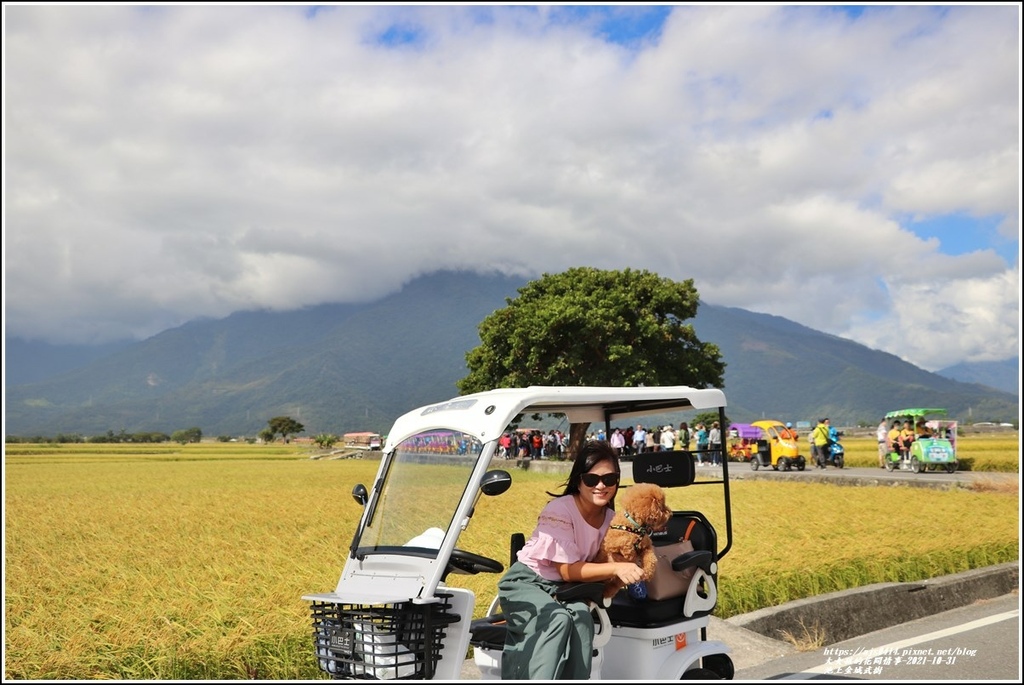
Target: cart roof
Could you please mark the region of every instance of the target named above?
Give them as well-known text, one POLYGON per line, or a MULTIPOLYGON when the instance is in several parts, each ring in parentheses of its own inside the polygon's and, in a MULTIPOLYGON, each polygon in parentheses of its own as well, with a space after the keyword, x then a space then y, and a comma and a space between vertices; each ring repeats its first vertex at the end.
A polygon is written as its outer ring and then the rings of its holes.
POLYGON ((947 414, 947 410, 943 408, 911 408, 888 412, 885 416, 886 419, 901 417, 912 417, 916 418, 934 414, 943 415, 947 414))
POLYGON ((532 386, 524 388, 504 388, 455 397, 447 401, 425 406, 400 416, 389 433, 385 450, 415 433, 436 428, 454 428, 485 441, 496 439, 519 414, 545 413, 564 414, 570 423, 602 422, 663 412, 712 409, 727 406, 724 392, 719 389, 699 389, 685 386, 621 387, 584 386, 580 387, 532 386))
POLYGON ((761 429, 755 425, 746 423, 734 423, 729 426, 729 431, 736 431, 736 433, 739 438, 756 439, 760 438, 762 434, 761 429))
POLYGON ((761 428, 778 427, 786 428, 785 424, 781 421, 777 420, 759 420, 752 423, 753 426, 761 428))

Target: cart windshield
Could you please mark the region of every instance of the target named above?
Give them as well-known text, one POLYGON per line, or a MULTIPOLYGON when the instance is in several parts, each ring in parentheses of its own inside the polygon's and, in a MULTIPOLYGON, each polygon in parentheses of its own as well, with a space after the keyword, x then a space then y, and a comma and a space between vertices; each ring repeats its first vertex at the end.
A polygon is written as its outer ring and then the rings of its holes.
POLYGON ((358 553, 412 553, 417 556, 435 556, 450 525, 484 446, 474 437, 455 430, 432 430, 414 435, 398 443, 391 458, 377 499, 373 505, 358 544, 358 553))

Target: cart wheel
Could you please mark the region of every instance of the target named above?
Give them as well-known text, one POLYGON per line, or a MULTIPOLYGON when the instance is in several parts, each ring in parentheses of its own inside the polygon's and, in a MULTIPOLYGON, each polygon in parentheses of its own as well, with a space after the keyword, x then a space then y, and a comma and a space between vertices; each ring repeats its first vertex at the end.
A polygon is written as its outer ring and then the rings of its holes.
POLYGON ((733 680, 735 673, 735 667, 730 657, 726 654, 711 654, 703 658, 702 662, 704 667, 716 673, 718 677, 724 680, 733 680))
POLYGON ((757 471, 759 468, 759 462, 756 458, 752 458, 750 464, 753 471, 757 471))
POLYGON ((778 468, 784 471, 788 471, 791 469, 790 460, 786 457, 781 457, 778 461, 778 468))
POLYGON ((806 467, 806 462, 801 456, 796 463, 796 467, 798 471, 804 471, 806 467))
POLYGON ((923 464, 919 461, 917 457, 911 457, 911 470, 915 473, 921 473, 923 469, 923 464))
POLYGON ((834 466, 839 469, 842 469, 844 466, 844 457, 838 454, 834 459, 834 466))
POLYGON ((722 678, 715 672, 705 668, 693 668, 683 673, 680 679, 683 680, 718 680, 722 678))
POLYGON ((957 469, 957 464, 955 463, 949 463, 951 464, 947 464, 945 468, 948 473, 954 473, 957 469))
POLYGON ((887 458, 885 462, 885 467, 887 471, 892 472, 894 469, 894 463, 892 459, 891 458, 887 458))

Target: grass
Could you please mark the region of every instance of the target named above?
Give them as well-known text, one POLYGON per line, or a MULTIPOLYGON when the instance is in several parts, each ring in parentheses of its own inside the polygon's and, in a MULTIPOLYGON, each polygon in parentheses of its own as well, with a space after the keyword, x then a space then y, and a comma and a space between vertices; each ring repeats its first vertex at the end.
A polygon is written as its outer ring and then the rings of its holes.
POLYGON ((779 631, 783 640, 793 645, 797 650, 802 652, 818 650, 825 645, 827 640, 827 633, 816 620, 810 627, 806 625, 802 618, 799 623, 801 630, 797 633, 792 633, 786 630, 779 631))
MULTIPOLYGON (((379 462, 367 460, 317 461, 299 446, 207 444, 144 448, 140 453, 123 446, 10 446, 5 457, 5 679, 320 679, 313 655, 309 608, 301 595, 335 588, 360 510, 349 493, 356 482, 372 483, 379 462)), ((1019 558, 1019 502, 1016 492, 998 488, 945 491, 914 488, 854 488, 804 483, 732 482, 734 545, 721 564, 721 592, 716 614, 722 618, 802 597, 877 582, 922 579, 1019 558)), ((483 498, 458 547, 507 563, 510 532, 530 532, 548 491, 558 487, 561 476, 515 470, 512 489, 500 497, 483 498)), ((668 491, 674 508, 704 510, 724 536, 724 514, 711 487, 668 491)), ((497 574, 451 575, 449 583, 474 590, 480 616, 496 590, 497 574)))

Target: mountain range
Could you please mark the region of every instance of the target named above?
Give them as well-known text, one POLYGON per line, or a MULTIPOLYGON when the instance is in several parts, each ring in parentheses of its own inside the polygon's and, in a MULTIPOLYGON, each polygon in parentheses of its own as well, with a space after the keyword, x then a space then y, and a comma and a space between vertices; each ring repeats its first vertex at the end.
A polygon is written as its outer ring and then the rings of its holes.
MULTIPOLYGON (((467 374, 464 354, 480 343, 476 327, 489 313, 501 308, 528 281, 506 276, 444 271, 417 278, 395 294, 366 304, 328 304, 285 312, 245 311, 220 319, 195 320, 142 341, 62 348, 14 339, 5 340, 5 431, 8 436, 164 432, 199 427, 205 435, 255 436, 273 416, 290 416, 305 425, 307 435, 365 430, 385 432, 397 416, 413 408, 457 396, 456 382, 467 374)), ((692 323, 700 340, 718 345, 726 364, 725 383, 729 418, 735 422, 769 418, 797 421, 829 416, 836 425, 874 425, 887 411, 916 406, 943 407, 962 422, 1019 420, 1019 393, 972 381, 970 365, 958 369, 964 381, 925 371, 893 355, 771 315, 702 303, 692 323)), ((1018 378, 1016 358, 985 371, 990 382, 1018 378)))

